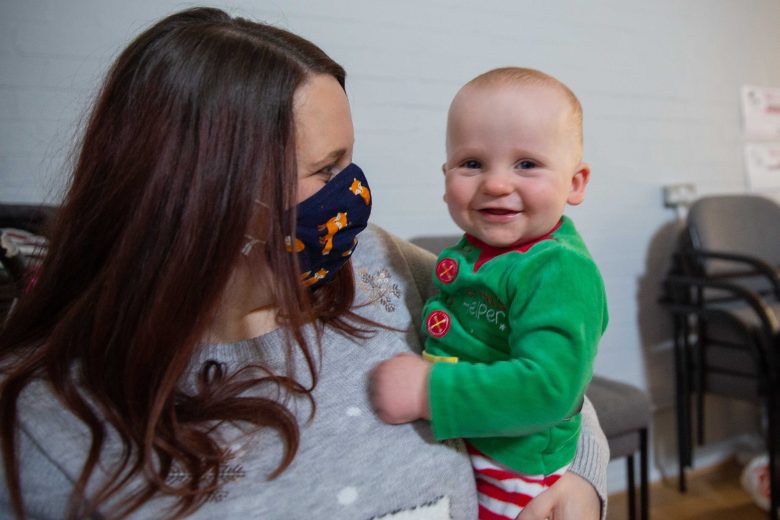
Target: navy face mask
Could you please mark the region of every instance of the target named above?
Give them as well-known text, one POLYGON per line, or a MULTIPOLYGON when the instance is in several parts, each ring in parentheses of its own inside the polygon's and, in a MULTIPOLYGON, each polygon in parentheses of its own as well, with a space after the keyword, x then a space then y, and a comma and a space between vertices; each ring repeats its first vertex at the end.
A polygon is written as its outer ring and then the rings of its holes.
POLYGON ((340 172, 317 192, 297 205, 296 240, 294 246, 288 236, 288 251, 297 255, 301 271, 301 283, 306 286, 315 287, 332 278, 347 261, 357 246, 357 236, 367 225, 371 209, 371 197, 367 181, 361 169, 353 163, 340 172))

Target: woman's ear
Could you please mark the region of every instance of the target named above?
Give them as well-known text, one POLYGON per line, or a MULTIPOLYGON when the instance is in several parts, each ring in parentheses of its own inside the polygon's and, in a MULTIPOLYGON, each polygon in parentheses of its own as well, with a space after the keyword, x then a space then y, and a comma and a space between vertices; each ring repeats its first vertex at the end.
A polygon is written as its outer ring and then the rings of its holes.
POLYGON ((586 163, 580 163, 577 167, 571 181, 571 186, 569 194, 567 198, 567 203, 571 205, 578 205, 584 200, 585 190, 589 180, 590 174, 590 166, 586 163))

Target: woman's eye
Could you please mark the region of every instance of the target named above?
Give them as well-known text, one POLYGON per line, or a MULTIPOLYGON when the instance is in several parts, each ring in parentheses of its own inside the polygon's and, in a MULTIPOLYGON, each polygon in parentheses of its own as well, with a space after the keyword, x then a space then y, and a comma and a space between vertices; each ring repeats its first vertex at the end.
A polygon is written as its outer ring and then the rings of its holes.
POLYGON ((536 167, 537 165, 534 161, 528 160, 522 160, 517 163, 517 167, 520 169, 532 169, 536 167))
POLYGON ((325 179, 325 183, 329 181, 339 173, 339 168, 335 165, 330 165, 321 169, 317 174, 317 175, 321 176, 325 179))
POLYGON ((469 160, 463 163, 463 167, 467 168, 468 169, 478 169, 481 167, 481 163, 479 161, 473 160, 469 160))

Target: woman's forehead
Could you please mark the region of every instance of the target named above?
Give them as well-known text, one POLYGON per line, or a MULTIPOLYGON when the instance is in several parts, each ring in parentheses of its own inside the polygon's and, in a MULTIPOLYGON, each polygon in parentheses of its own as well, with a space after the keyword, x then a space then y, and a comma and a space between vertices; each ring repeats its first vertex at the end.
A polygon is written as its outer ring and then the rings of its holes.
POLYGON ((294 114, 299 160, 318 160, 317 157, 330 154, 334 149, 351 149, 354 139, 354 133, 349 102, 343 89, 337 80, 329 75, 317 75, 312 77, 297 89, 294 99, 294 114))

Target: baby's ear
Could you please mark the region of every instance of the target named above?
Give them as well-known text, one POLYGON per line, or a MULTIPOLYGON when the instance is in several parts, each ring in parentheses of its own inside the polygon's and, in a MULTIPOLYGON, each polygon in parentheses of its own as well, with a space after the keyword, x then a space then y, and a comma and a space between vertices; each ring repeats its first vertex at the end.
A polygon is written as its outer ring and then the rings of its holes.
POLYGON ((586 163, 580 163, 577 167, 571 181, 571 188, 566 202, 571 205, 578 205, 584 200, 585 190, 589 180, 590 174, 590 166, 586 163))
MULTIPOLYGON (((443 163, 441 169, 442 169, 442 173, 446 178, 446 170, 447 162, 443 163)), ((447 202, 447 198, 446 189, 445 189, 443 194, 442 199, 446 204, 447 202)))

